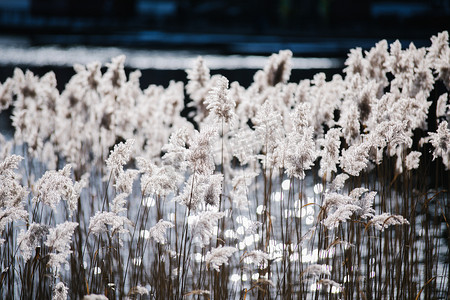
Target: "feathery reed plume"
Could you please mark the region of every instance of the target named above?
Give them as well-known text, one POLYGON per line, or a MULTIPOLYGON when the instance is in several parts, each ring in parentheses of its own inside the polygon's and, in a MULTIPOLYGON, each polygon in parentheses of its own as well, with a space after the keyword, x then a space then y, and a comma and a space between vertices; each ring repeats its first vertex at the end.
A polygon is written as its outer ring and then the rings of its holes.
POLYGON ((12 94, 13 80, 9 78, 3 83, 4 84, 0 83, 0 112, 7 109, 12 104, 13 100, 12 94))
POLYGON ((261 148, 261 141, 257 137, 255 131, 251 129, 246 125, 243 127, 239 128, 230 141, 232 154, 238 159, 241 165, 251 164, 255 161, 258 153, 261 148))
POLYGON ((328 227, 328 229, 332 229, 336 227, 338 227, 341 222, 345 222, 357 211, 361 209, 359 206, 352 204, 345 204, 343 205, 338 207, 333 213, 328 215, 322 222, 324 226, 328 227))
POLYGON ((21 252, 23 258, 25 262, 29 260, 32 256, 32 252, 41 244, 43 237, 49 233, 49 226, 44 224, 31 223, 26 231, 22 229, 19 233, 17 237, 17 243, 21 252))
POLYGON ((339 162, 340 144, 341 146, 340 138, 342 134, 340 128, 331 128, 326 134, 324 139, 321 143, 323 148, 317 155, 321 157, 320 164, 320 168, 318 172, 319 176, 325 176, 328 182, 330 180, 333 172, 336 173, 338 168, 336 166, 339 162))
POLYGON ((214 158, 212 154, 212 147, 213 141, 217 136, 217 129, 210 127, 205 127, 200 132, 196 131, 192 140, 186 156, 187 161, 190 168, 194 173, 202 175, 211 175, 214 171, 215 167, 214 158))
POLYGON ((208 297, 209 294, 210 296, 210 291, 204 290, 194 290, 192 291, 191 291, 185 294, 184 297, 186 297, 194 295, 203 295, 207 297, 208 297))
POLYGON ((410 170, 419 168, 421 153, 417 151, 411 151, 405 158, 405 163, 407 170, 410 170))
POLYGON ((97 235, 104 233, 109 232, 113 235, 115 234, 119 234, 119 242, 122 243, 122 241, 120 238, 120 234, 127 233, 130 231, 125 227, 129 226, 133 226, 133 222, 126 217, 118 214, 121 212, 125 212, 128 210, 123 206, 127 203, 125 199, 128 195, 123 193, 116 196, 112 203, 111 207, 111 211, 97 211, 95 215, 90 218, 89 225, 89 231, 97 235))
POLYGON ((148 295, 149 293, 148 289, 142 286, 138 286, 140 285, 134 287, 129 291, 128 295, 130 296, 134 295, 138 295, 142 296, 144 295, 148 295))
POLYGON ((189 96, 198 104, 206 98, 207 93, 209 89, 209 82, 211 78, 210 75, 210 71, 204 62, 203 58, 200 56, 194 61, 194 68, 186 70, 188 82, 186 86, 186 91, 189 96))
POLYGON ((447 104, 448 100, 448 93, 444 93, 438 98, 436 108, 436 116, 437 118, 441 117, 445 117, 449 112, 448 109, 450 109, 450 105, 447 104))
POLYGON ((225 76, 220 76, 215 83, 215 87, 213 87, 206 99, 205 103, 207 109, 211 114, 215 121, 219 123, 222 121, 232 126, 234 121, 236 117, 234 110, 236 105, 235 100, 230 97, 228 87, 228 80, 225 76))
POLYGON ((447 170, 450 169, 450 130, 447 121, 442 121, 439 125, 436 132, 430 132, 427 140, 434 148, 433 155, 433 159, 436 159, 437 157, 441 157, 445 166, 447 170))
POLYGON ((346 56, 348 56, 345 62, 346 67, 344 70, 345 73, 350 76, 358 74, 361 75, 365 75, 366 69, 368 67, 368 62, 364 59, 362 51, 362 48, 358 47, 355 48, 350 50, 350 53, 346 56))
POLYGON ((204 195, 204 200, 205 204, 212 206, 217 207, 219 203, 219 199, 222 192, 222 183, 224 178, 222 174, 216 174, 208 176, 209 182, 207 183, 204 195))
POLYGON ((313 264, 309 266, 308 265, 307 269, 302 272, 302 276, 306 276, 308 275, 316 277, 323 275, 331 276, 331 273, 329 269, 329 266, 324 264, 313 264))
POLYGON ((344 186, 346 181, 349 177, 349 175, 344 173, 343 173, 336 175, 336 176, 330 185, 330 191, 332 192, 341 190, 344 186))
POLYGON ((114 186, 118 192, 127 193, 125 194, 130 194, 132 193, 133 183, 140 172, 137 170, 132 170, 128 169, 128 170, 119 173, 115 180, 114 186))
POLYGON ((342 288, 341 284, 338 283, 330 279, 324 278, 320 280, 319 279, 318 283, 321 284, 337 288, 337 289, 341 289, 342 288))
POLYGON ((85 295, 83 298, 83 300, 108 300, 108 299, 105 295, 93 294, 88 294, 90 295, 85 295))
POLYGON ((164 244, 167 242, 165 235, 167 229, 172 228, 175 226, 172 222, 166 221, 162 220, 161 218, 154 226, 149 229, 149 236, 154 239, 157 243, 164 244))
POLYGON ((340 166, 344 171, 350 175, 355 176, 359 176, 360 172, 367 168, 368 164, 368 158, 370 146, 366 143, 363 142, 356 145, 352 145, 347 149, 342 149, 342 155, 340 158, 340 166))
POLYGON ((235 247, 221 246, 218 247, 210 249, 212 250, 206 254, 205 260, 208 267, 213 269, 219 272, 220 270, 220 266, 223 264, 228 264, 228 260, 237 250, 235 247))
POLYGON ((102 212, 98 211, 95 216, 91 217, 89 224, 89 231, 96 234, 100 234, 108 231, 107 226, 111 226, 111 233, 126 233, 129 231, 124 227, 127 225, 132 226, 133 224, 129 219, 123 216, 119 216, 113 212, 102 212))
POLYGON ((56 207, 62 198, 66 199, 68 204, 69 214, 71 216, 78 206, 78 200, 82 189, 85 183, 84 181, 73 184, 71 177, 71 166, 70 164, 58 171, 47 171, 36 183, 36 194, 31 201, 34 203, 40 202, 52 208, 56 212, 56 207))
MULTIPOLYGON (((20 176, 13 171, 18 168, 19 164, 23 158, 17 155, 12 155, 6 157, 0 164, 0 235, 3 234, 7 224, 21 219, 26 220, 28 216, 28 212, 24 208, 23 201, 26 197, 28 193, 25 188, 20 183, 20 176)), ((0 247, 6 240, 0 237, 0 247)))
POLYGON ((279 142, 283 137, 282 126, 282 117, 280 113, 274 109, 273 104, 269 101, 265 101, 258 111, 256 115, 252 120, 255 125, 255 132, 257 139, 259 139, 263 147, 263 155, 260 155, 259 157, 265 169, 270 169, 275 162, 274 151, 277 146, 279 142))
POLYGON ((373 192, 367 192, 369 191, 365 188, 355 188, 350 192, 349 196, 353 199, 353 203, 359 206, 360 208, 356 213, 356 215, 363 219, 371 218, 375 215, 375 210, 371 207, 373 207, 374 200, 377 193, 378 192, 371 191, 373 192))
POLYGON ((286 172, 289 177, 295 177, 301 180, 305 178, 305 171, 310 169, 314 164, 316 158, 316 154, 315 143, 313 139, 313 131, 312 126, 304 129, 303 133, 291 132, 287 137, 287 147, 284 162, 286 172))
POLYGON ((241 261, 243 261, 248 264, 253 264, 257 267, 263 266, 267 266, 270 255, 260 250, 255 250, 246 253, 241 257, 241 261))
POLYGON ((52 300, 66 300, 68 296, 68 289, 63 282, 58 282, 55 286, 53 290, 53 295, 52 300))
POLYGON ((137 166, 142 174, 141 179, 141 190, 144 195, 148 195, 155 194, 164 197, 168 195, 176 190, 183 179, 182 175, 174 169, 176 168, 169 165, 164 165, 160 167, 157 166, 151 162, 139 156, 136 160, 137 166))
POLYGON ((110 153, 109 157, 106 161, 106 165, 108 169, 111 173, 114 178, 118 178, 120 174, 124 173, 123 167, 129 160, 133 150, 132 149, 134 143, 134 139, 129 139, 124 143, 122 142, 114 146, 114 149, 110 153))
POLYGON ((217 206, 222 189, 220 188, 222 187, 223 175, 222 174, 206 175, 198 175, 192 174, 188 179, 185 185, 183 191, 179 195, 174 198, 177 202, 181 203, 187 207, 191 210, 195 211, 199 208, 202 203, 207 204, 211 206, 217 206))
POLYGON ((233 205, 241 209, 248 210, 249 201, 248 198, 249 191, 249 187, 254 179, 258 176, 258 173, 249 171, 243 171, 236 174, 232 179, 231 185, 233 189, 230 193, 232 200, 233 205))
POLYGON ((359 120, 360 118, 360 113, 358 109, 357 104, 353 102, 348 103, 344 103, 343 106, 347 108, 342 111, 338 124, 342 129, 342 133, 344 137, 346 142, 350 145, 356 143, 360 138, 360 124, 359 120))
POLYGON ((384 213, 380 215, 376 215, 369 221, 368 225, 372 225, 378 230, 383 231, 387 228, 392 225, 402 225, 404 224, 409 225, 409 223, 403 216, 397 215, 392 215, 388 213, 384 213))
POLYGON ((217 226, 218 221, 226 215, 222 212, 208 211, 203 211, 195 215, 189 217, 189 222, 191 225, 191 234, 194 243, 198 244, 200 247, 204 247, 210 244, 210 241, 213 235, 214 227, 217 226))
POLYGON ((54 228, 49 228, 48 230, 49 232, 45 244, 51 250, 50 257, 48 264, 53 269, 53 273, 55 276, 58 274, 62 264, 67 264, 67 258, 72 252, 70 244, 71 239, 75 229, 79 224, 75 222, 67 222, 67 221, 58 225, 54 228))
POLYGON ((427 48, 428 52, 427 53, 427 58, 433 63, 434 63, 445 54, 449 48, 449 35, 447 31, 445 31, 438 33, 436 37, 433 35, 430 39, 432 43, 430 47, 427 48))
POLYGON ((163 146, 162 149, 165 153, 162 158, 166 163, 171 165, 176 168, 182 170, 186 170, 189 164, 187 161, 188 149, 191 139, 191 133, 187 127, 182 127, 171 134, 168 143, 163 146))

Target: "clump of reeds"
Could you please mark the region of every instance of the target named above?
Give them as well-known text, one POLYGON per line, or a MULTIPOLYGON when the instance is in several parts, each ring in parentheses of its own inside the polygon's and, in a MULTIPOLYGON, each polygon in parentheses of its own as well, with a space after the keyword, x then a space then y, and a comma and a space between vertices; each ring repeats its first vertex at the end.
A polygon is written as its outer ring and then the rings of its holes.
POLYGON ((0 136, 0 294, 2 298, 105 299, 139 298, 178 299, 194 297, 210 299, 292 299, 387 299, 442 298, 449 294, 449 229, 450 107, 448 99, 450 60, 448 32, 432 36, 430 48, 417 48, 412 44, 405 50, 398 41, 391 44, 381 41, 364 54, 360 48, 350 50, 343 76, 336 75, 329 81, 322 72, 298 83, 289 82, 291 51, 283 51, 270 57, 266 67, 255 74, 253 83, 247 88, 220 75, 212 75, 201 57, 188 73, 188 85, 173 81, 166 87, 151 85, 142 90, 139 83, 139 70, 126 75, 124 68, 125 56, 115 57, 102 73, 100 63, 73 66, 76 72, 61 93, 57 90, 55 75, 51 72, 40 78, 29 72, 16 69, 13 76, 0 85, 0 109, 12 108, 13 138, 0 136), (185 90, 196 113, 186 118, 183 114, 185 90))

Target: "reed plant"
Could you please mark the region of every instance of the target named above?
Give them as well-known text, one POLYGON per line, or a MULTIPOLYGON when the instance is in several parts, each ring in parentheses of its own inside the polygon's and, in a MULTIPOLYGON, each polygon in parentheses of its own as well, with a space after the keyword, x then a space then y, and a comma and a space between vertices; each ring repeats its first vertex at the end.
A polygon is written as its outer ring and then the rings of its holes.
POLYGON ((299 82, 289 82, 292 53, 287 49, 271 56, 263 70, 257 71, 250 86, 244 87, 220 75, 212 75, 201 56, 187 72, 187 84, 171 81, 167 87, 152 85, 142 89, 139 83, 140 71, 125 74, 125 56, 114 57, 104 68, 97 61, 86 66, 74 65, 75 74, 60 93, 52 71, 39 78, 30 71, 15 70, 13 76, 0 85, 0 110, 12 112, 13 135, 0 135, 0 294, 2 299, 375 299, 446 299, 450 294, 449 250, 450 234, 449 226, 450 108, 448 93, 450 86, 450 50, 448 32, 431 37, 430 47, 416 48, 412 43, 405 50, 398 40, 389 45, 384 39, 366 52, 359 48, 350 50, 343 73, 327 79, 323 72, 299 82))

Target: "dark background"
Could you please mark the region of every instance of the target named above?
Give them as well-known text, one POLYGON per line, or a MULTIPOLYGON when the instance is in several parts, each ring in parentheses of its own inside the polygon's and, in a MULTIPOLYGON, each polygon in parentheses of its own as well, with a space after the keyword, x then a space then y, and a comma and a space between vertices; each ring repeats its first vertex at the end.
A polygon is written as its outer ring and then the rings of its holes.
POLYGON ((70 45, 95 45, 155 48, 186 49, 207 49, 224 53, 249 53, 268 54, 272 52, 274 47, 264 48, 269 43, 290 43, 301 45, 312 42, 333 41, 336 46, 328 45, 326 49, 312 45, 307 52, 304 47, 292 47, 294 54, 305 55, 343 56, 342 43, 365 47, 380 39, 402 39, 415 42, 419 46, 429 41, 430 36, 450 27, 450 0, 383 1, 369 0, 232 0, 225 1, 205 0, 170 0, 166 1, 140 0, 0 0, 0 33, 4 35, 25 36, 35 45, 49 44, 70 45))

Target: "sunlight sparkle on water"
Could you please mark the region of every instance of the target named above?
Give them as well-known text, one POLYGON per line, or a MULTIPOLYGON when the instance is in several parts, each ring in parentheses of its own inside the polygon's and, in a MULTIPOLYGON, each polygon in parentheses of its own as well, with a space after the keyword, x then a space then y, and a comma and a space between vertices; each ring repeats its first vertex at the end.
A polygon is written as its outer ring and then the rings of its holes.
POLYGON ((316 184, 315 184, 313 188, 315 194, 319 194, 323 192, 323 185, 320 183, 316 184))
POLYGON ((254 225, 254 222, 250 220, 250 219, 245 216, 244 216, 241 215, 236 218, 236 222, 243 225, 245 229, 247 229, 253 225, 254 225))
POLYGON ((245 230, 244 226, 239 226, 236 231, 238 233, 236 234, 243 235, 245 234, 245 230))
POLYGON ((283 215, 285 219, 287 219, 291 217, 292 215, 292 210, 285 209, 284 212, 284 213, 283 215))
POLYGON ((298 209, 294 212, 296 212, 296 217, 298 218, 302 218, 306 216, 306 208, 300 208, 302 209, 298 209))
POLYGON ((281 187, 282 185, 282 189, 286 191, 290 189, 290 181, 291 180, 287 179, 283 181, 281 187))
POLYGON ((219 231, 219 227, 217 225, 213 227, 212 231, 213 235, 217 236, 219 231))
POLYGON ((195 253, 194 256, 194 260, 197 262, 201 262, 203 258, 202 254, 200 253, 195 253))
POLYGON ((262 215, 263 214, 265 210, 265 206, 263 205, 259 205, 256 209, 256 213, 259 215, 262 215))
POLYGON ((328 258, 332 258, 333 257, 335 252, 335 248, 333 247, 328 250, 320 250, 319 254, 319 258, 324 259, 328 258))
POLYGON ((236 217, 236 223, 241 224, 245 221, 243 220, 247 218, 246 217, 242 215, 240 215, 236 217))
POLYGON ((168 213, 167 218, 169 221, 174 222, 175 220, 175 213, 168 213))
POLYGON ((236 274, 232 274, 230 277, 230 279, 232 282, 236 282, 240 280, 240 275, 235 273, 236 274))
POLYGON ((255 242, 257 242, 261 239, 260 238, 259 234, 254 234, 253 237, 255 242))
POLYGON ((331 291, 332 294, 340 293, 342 290, 342 288, 339 288, 335 286, 332 286, 331 291))
POLYGON ((224 234, 225 237, 228 238, 232 239, 237 237, 237 235, 235 231, 230 229, 229 229, 225 231, 224 234))
POLYGON ((313 251, 309 253, 307 249, 303 249, 302 252, 302 262, 305 263, 315 263, 317 262, 319 258, 319 254, 318 249, 314 249, 313 251))
POLYGON ((252 264, 253 263, 253 259, 249 257, 245 257, 243 260, 243 263, 246 264, 252 264))
MULTIPOLYGON (((311 283, 310 289, 311 291, 315 291, 320 290, 323 288, 325 288, 326 291, 329 291, 328 285, 324 285, 320 283, 313 283, 312 285, 311 283)), ((342 289, 338 287, 332 285, 330 293, 335 294, 340 293, 342 289)))
POLYGON ((147 207, 151 207, 155 206, 156 202, 154 198, 152 197, 147 197, 142 200, 142 205, 146 206, 147 207))
POLYGON ((296 252, 294 253, 289 256, 289 260, 292 262, 298 261, 299 259, 299 254, 300 253, 296 252))
POLYGON ((147 230, 141 230, 140 233, 140 237, 145 239, 149 239, 150 237, 150 232, 147 230))
POLYGON ((240 250, 241 250, 245 249, 246 245, 244 242, 239 242, 238 246, 240 250))
POLYGON ((142 258, 134 258, 133 260, 133 264, 137 266, 140 266, 142 263, 142 258))
POLYGON ((321 285, 316 283, 314 283, 310 285, 310 289, 311 291, 315 291, 320 289, 321 285))
POLYGON ((274 192, 272 195, 273 200, 276 202, 280 202, 282 199, 282 193, 280 192, 274 192))
POLYGON ((247 246, 251 246, 255 241, 253 236, 247 236, 244 238, 244 242, 247 246))

